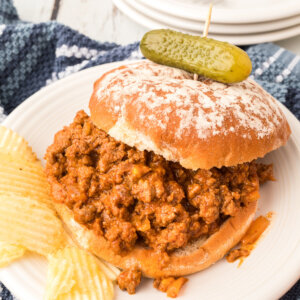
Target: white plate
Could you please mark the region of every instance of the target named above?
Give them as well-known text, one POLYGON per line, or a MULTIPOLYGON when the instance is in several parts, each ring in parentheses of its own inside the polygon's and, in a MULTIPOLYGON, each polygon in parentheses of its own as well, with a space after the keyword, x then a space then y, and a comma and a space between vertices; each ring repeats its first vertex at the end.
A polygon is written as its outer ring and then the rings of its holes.
MULTIPOLYGON (((267 183, 262 187, 258 214, 264 214, 270 211, 276 212, 268 231, 251 254, 245 261, 239 269, 236 264, 229 264, 224 259, 208 269, 196 274, 189 276, 189 280, 182 292, 179 299, 186 300, 234 299, 253 300, 277 299, 289 289, 299 277, 300 271, 300 238, 299 234, 300 222, 299 214, 300 208, 299 196, 300 192, 300 124, 297 120, 286 108, 282 107, 291 126, 293 133, 287 145, 268 155, 263 161, 274 162, 276 182, 267 183)), ((99 66, 77 73, 48 86, 29 98, 8 116, 4 124, 25 137, 41 159, 42 159, 48 145, 52 143, 54 134, 64 126, 70 123, 78 110, 83 109, 87 110, 89 98, 91 94, 94 81, 105 71, 124 62, 99 66)), ((31 256, 19 260, 0 271, 0 280, 21 300, 41 300, 45 286, 46 264, 44 260, 36 256, 31 256)), ((142 300, 169 299, 164 294, 154 289, 151 280, 144 280, 135 295, 131 296, 116 289, 116 299, 124 300, 144 299, 142 300)))
POLYGON ((179 17, 200 21, 205 21, 207 16, 208 7, 210 3, 214 4, 213 12, 214 22, 221 23, 251 23, 271 21, 294 16, 300 13, 300 0, 234 0, 157 0, 139 0, 153 9, 179 17))
MULTIPOLYGON (((210 33, 221 34, 242 34, 257 33, 278 30, 300 24, 300 15, 298 15, 288 18, 267 22, 258 23, 242 24, 223 24, 214 22, 214 12, 213 12, 209 30, 210 33)), ((159 22, 163 22, 165 24, 185 30, 191 30, 197 32, 202 33, 206 22, 201 21, 197 21, 174 16, 154 9, 146 5, 142 1, 136 0, 121 0, 125 2, 137 11, 159 22)))
MULTIPOLYGON (((256 34, 217 34, 209 32, 208 37, 238 45, 247 45, 268 42, 276 41, 299 35, 300 33, 300 24, 287 28, 273 31, 269 32, 265 32, 256 34)), ((129 2, 125 0, 113 0, 114 4, 125 14, 140 25, 144 26, 149 29, 153 29, 168 28, 176 30, 184 31, 184 32, 198 35, 199 31, 188 30, 184 30, 179 27, 171 26, 163 22, 163 20, 156 20, 147 16, 139 11, 134 7, 128 4, 129 2)))

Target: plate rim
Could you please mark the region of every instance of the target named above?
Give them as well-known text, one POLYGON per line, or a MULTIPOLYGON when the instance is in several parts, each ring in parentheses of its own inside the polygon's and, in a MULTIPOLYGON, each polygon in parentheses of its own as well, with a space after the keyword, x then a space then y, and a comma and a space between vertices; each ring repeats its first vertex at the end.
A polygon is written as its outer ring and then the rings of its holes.
MULTIPOLYGON (((248 34, 269 32, 278 30, 294 26, 300 24, 300 14, 293 16, 277 20, 274 20, 266 22, 259 22, 247 24, 241 24, 219 23, 212 20, 210 26, 210 33, 217 34, 248 34)), ((201 20, 194 20, 180 17, 165 13, 155 9, 145 4, 139 0, 121 0, 133 8, 137 11, 147 16, 151 16, 151 18, 157 21, 166 18, 164 23, 172 26, 179 27, 183 29, 202 32, 205 25, 205 22, 201 20), (180 21, 179 25, 174 25, 179 23, 180 21)))
MULTIPOLYGON (((31 104, 35 103, 41 100, 44 94, 55 90, 57 86, 63 86, 66 81, 70 81, 77 77, 80 78, 86 74, 93 73, 99 68, 99 73, 105 71, 101 68, 111 66, 112 68, 123 64, 134 63, 141 60, 124 60, 126 61, 121 61, 104 64, 92 67, 78 72, 70 75, 51 84, 43 88, 28 98, 12 111, 7 117, 1 124, 10 128, 13 127, 11 124, 15 123, 15 118, 25 110, 31 106, 31 104)), ((297 281, 298 279, 296 276, 299 271, 296 267, 292 269, 294 272, 288 271, 289 276, 281 279, 280 284, 276 284, 276 289, 272 288, 272 295, 276 297, 281 296, 287 292, 297 281)), ((300 153, 300 123, 298 119, 285 106, 279 102, 279 104, 282 108, 286 116, 290 119, 290 123, 291 127, 295 127, 293 131, 294 140, 298 153, 300 153)), ((12 291, 12 293, 21 299, 29 299, 27 298, 21 298, 23 297, 19 293, 24 293, 24 291, 19 291, 17 287, 12 286, 12 284, 6 282, 5 278, 3 276, 3 271, 9 271, 9 267, 6 269, 2 269, 0 272, 0 278, 3 283, 12 291)), ((298 262, 300 266, 300 255, 295 255, 291 258, 286 258, 291 262, 298 262)), ((295 250, 300 249, 300 239, 295 246, 295 250)), ((268 294, 270 297, 270 289, 268 294)))
MULTIPOLYGON (((299 24, 278 30, 260 33, 238 34, 237 35, 231 34, 209 34, 208 37, 227 42, 237 45, 250 45, 260 43, 270 42, 282 40, 296 36, 300 34, 300 22, 299 24)), ((122 0, 113 0, 114 5, 123 13, 132 20, 137 23, 146 28, 151 29, 155 29, 168 28, 183 31, 190 34, 199 35, 199 31, 188 30, 184 30, 178 27, 168 25, 160 22, 144 14, 132 7, 126 2, 122 0)))
MULTIPOLYGON (((249 9, 238 9, 234 10, 234 14, 232 9, 214 7, 214 16, 215 22, 222 23, 230 23, 234 24, 243 23, 250 23, 271 21, 293 16, 300 14, 300 6, 294 5, 298 3, 297 0, 288 0, 291 2, 286 5, 281 3, 276 5, 276 10, 273 9, 272 13, 267 16, 261 10, 257 9, 253 9, 253 14, 249 18, 249 9), (291 7, 287 12, 286 9, 290 5, 291 7)), ((208 9, 208 5, 197 5, 196 9, 192 4, 182 4, 177 1, 178 7, 172 5, 170 0, 165 1, 157 0, 147 1, 149 0, 138 0, 146 5, 163 12, 167 12, 177 17, 183 17, 188 19, 199 20, 205 21, 207 14, 208 9), (202 9, 203 11, 202 15, 199 13, 202 9), (190 11, 186 11, 187 8, 190 11)))

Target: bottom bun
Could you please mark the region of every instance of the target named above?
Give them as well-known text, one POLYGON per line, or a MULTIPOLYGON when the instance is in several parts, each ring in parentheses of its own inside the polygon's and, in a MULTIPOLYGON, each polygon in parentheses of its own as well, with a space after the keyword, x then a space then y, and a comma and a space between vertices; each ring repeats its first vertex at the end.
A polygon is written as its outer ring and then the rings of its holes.
POLYGON ((55 203, 56 209, 66 226, 68 231, 74 240, 83 248, 101 258, 122 269, 126 269, 131 267, 136 266, 141 270, 144 276, 155 278, 170 276, 182 276, 194 273, 204 269, 208 267, 220 259, 233 247, 238 243, 246 232, 254 217, 257 206, 257 200, 240 209, 237 215, 226 220, 219 230, 207 239, 200 239, 191 243, 187 246, 181 249, 176 250, 170 254, 170 260, 167 265, 162 266, 161 257, 151 249, 137 246, 130 252, 122 256, 117 254, 111 249, 109 244, 104 237, 96 235, 93 231, 89 230, 84 226, 75 221, 71 210, 62 204, 55 203))

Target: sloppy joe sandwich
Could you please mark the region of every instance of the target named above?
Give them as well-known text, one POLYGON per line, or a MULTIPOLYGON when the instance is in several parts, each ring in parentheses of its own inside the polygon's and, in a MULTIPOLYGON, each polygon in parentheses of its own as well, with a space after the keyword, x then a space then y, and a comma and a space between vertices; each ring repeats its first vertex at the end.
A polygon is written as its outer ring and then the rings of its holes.
POLYGON ((238 83, 229 85, 208 79, 193 80, 193 75, 185 71, 161 65, 145 60, 115 68, 102 75, 94 84, 94 90, 89 103, 90 116, 83 111, 79 111, 71 124, 57 133, 46 154, 46 173, 51 189, 56 209, 75 240, 85 249, 124 270, 118 281, 120 287, 133 294, 142 274, 151 278, 178 277, 197 272, 208 267, 220 259, 239 242, 251 223, 256 211, 260 184, 273 179, 272 165, 267 165, 256 162, 257 158, 262 157, 286 143, 290 134, 290 129, 285 117, 275 99, 250 78, 238 83))

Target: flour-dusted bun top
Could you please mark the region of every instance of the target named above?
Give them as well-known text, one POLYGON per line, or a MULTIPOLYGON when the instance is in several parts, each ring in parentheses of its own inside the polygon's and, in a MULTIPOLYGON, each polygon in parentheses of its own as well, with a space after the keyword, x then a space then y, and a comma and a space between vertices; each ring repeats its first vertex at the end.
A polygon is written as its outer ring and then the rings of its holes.
POLYGON ((250 79, 235 84, 227 85, 207 79, 193 80, 193 76, 185 71, 156 64, 146 60, 140 62, 124 65, 111 70, 101 76, 94 84, 94 90, 90 102, 91 118, 95 124, 116 139, 142 150, 152 151, 163 156, 168 160, 177 161, 184 167, 191 169, 231 166, 258 158, 286 143, 290 133, 290 129, 285 117, 276 100, 259 86, 256 82, 250 79))

